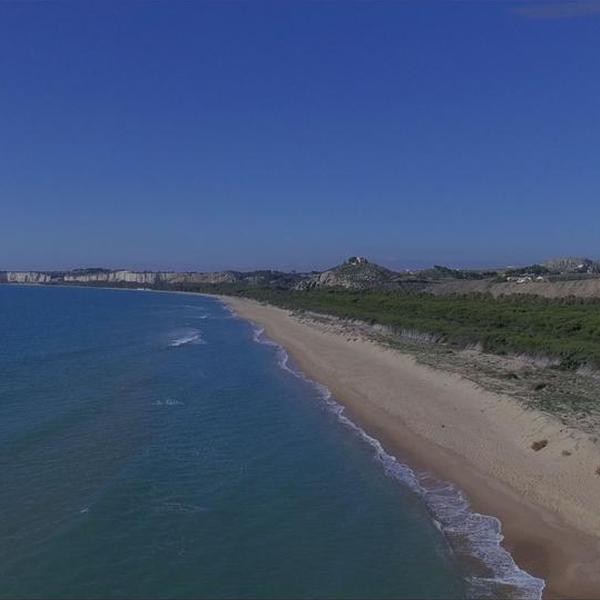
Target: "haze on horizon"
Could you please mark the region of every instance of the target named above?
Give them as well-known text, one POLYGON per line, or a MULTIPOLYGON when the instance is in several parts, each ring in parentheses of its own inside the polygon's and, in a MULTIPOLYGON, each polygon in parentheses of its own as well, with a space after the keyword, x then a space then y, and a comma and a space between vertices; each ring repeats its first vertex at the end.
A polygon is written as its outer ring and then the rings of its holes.
POLYGON ((370 3, 246 2, 128 2, 0 3, 0 77, 5 84, 0 94, 0 209, 4 226, 0 242, 1 269, 54 269, 93 266, 183 270, 275 268, 305 270, 327 268, 355 253, 395 269, 440 265, 476 267, 531 263, 560 255, 586 255, 600 259, 600 112, 600 4, 595 2, 461 2, 420 0, 370 3))

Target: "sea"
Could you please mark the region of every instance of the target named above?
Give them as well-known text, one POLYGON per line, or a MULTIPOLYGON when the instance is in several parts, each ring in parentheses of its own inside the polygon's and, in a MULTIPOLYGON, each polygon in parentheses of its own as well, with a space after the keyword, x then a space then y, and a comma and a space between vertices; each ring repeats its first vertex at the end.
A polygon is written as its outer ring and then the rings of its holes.
POLYGON ((190 294, 90 288, 0 285, 0 598, 266 598, 413 598, 540 598, 544 582, 520 570, 501 545, 501 525, 496 519, 473 512, 463 494, 455 486, 411 469, 344 414, 344 410, 326 388, 302 375, 281 347, 268 339, 259 327, 238 317, 216 298, 190 294))

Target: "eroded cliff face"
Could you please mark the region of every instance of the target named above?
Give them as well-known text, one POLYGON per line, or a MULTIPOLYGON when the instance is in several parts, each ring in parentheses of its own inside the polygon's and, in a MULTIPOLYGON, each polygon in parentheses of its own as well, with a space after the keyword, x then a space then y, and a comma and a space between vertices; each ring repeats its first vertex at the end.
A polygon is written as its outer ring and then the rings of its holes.
POLYGON ((130 283, 151 284, 155 282, 156 274, 152 273, 127 271, 98 271, 82 273, 72 272, 49 272, 27 271, 5 271, 0 274, 0 282, 9 283, 41 284, 56 283, 72 283, 76 282, 87 283, 130 283))
POLYGON ((49 283, 53 280, 50 274, 41 272, 15 272, 9 271, 3 273, 3 276, 0 276, 0 281, 11 283, 49 283))
POLYGON ((230 271, 218 272, 160 272, 120 270, 113 271, 101 269, 95 270, 90 269, 65 272, 10 271, 0 272, 0 283, 44 284, 53 283, 116 284, 135 284, 145 286, 153 286, 163 284, 169 285, 194 283, 199 284, 211 284, 234 283, 242 278, 243 274, 230 271))
POLYGON ((63 281, 69 283, 134 283, 148 285, 152 285, 156 283, 156 273, 150 272, 138 272, 122 270, 116 271, 103 271, 84 273, 70 272, 72 273, 65 273, 62 277, 58 277, 57 281, 63 281))

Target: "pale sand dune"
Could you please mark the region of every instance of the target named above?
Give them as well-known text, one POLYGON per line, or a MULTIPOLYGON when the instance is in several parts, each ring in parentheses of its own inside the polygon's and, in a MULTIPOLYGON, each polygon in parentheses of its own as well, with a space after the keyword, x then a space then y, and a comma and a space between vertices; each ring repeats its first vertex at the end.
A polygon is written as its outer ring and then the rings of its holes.
POLYGON ((546 580, 545 597, 600 598, 600 477, 596 472, 600 464, 600 446, 583 433, 567 428, 549 416, 522 408, 511 398, 491 393, 458 376, 417 364, 412 357, 364 340, 349 341, 346 337, 299 321, 287 311, 239 298, 223 298, 240 316, 260 324, 270 338, 283 345, 303 371, 312 378, 326 385, 362 426, 382 441, 392 453, 399 454, 410 463, 457 484, 465 491, 477 511, 496 516, 502 521, 505 544, 523 569, 546 580), (531 449, 531 443, 546 439, 549 445, 537 452, 531 449))

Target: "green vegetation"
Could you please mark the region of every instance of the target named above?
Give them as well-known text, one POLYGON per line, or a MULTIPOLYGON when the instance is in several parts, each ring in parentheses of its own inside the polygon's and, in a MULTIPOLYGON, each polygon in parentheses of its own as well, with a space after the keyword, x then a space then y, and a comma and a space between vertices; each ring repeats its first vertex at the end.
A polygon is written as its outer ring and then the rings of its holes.
POLYGON ((418 273, 422 277, 433 279, 457 279, 461 280, 465 279, 470 280, 479 280, 489 278, 498 277, 498 271, 477 271, 454 269, 439 265, 434 265, 433 268, 423 270, 418 273))
POLYGON ((504 274, 507 276, 516 276, 531 275, 542 276, 550 274, 552 272, 546 267, 538 264, 534 264, 530 266, 512 269, 507 270, 504 274))
POLYGON ((462 347, 478 343, 487 351, 503 354, 507 353, 539 355, 560 358, 562 368, 573 368, 585 364, 600 366, 600 306, 597 300, 591 301, 579 298, 552 300, 534 296, 509 296, 497 299, 483 294, 455 296, 436 296, 425 294, 408 294, 396 291, 354 291, 337 289, 293 291, 283 289, 247 288, 232 285, 202 290, 248 297, 290 309, 313 311, 365 322, 437 335, 446 343, 462 347))

